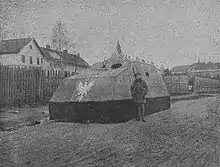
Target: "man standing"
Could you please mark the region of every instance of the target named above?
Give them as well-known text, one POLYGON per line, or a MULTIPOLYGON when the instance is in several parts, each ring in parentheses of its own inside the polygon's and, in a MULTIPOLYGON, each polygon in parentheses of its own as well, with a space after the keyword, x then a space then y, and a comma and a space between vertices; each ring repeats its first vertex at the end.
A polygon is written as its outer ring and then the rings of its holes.
POLYGON ((147 95, 148 91, 148 87, 146 83, 141 77, 140 73, 136 73, 135 76, 135 80, 131 86, 131 89, 130 87, 132 97, 138 108, 138 120, 144 122, 145 122, 144 118, 145 110, 146 100, 145 96, 147 95))

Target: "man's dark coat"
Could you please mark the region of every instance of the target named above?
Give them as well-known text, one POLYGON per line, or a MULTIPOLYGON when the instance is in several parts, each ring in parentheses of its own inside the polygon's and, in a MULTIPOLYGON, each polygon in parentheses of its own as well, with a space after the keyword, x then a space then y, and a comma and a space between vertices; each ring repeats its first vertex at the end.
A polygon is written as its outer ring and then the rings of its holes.
POLYGON ((133 98, 133 100, 137 103, 144 103, 146 102, 145 97, 146 96, 148 92, 148 88, 147 84, 144 80, 140 78, 141 79, 136 79, 131 86, 131 94, 133 98))

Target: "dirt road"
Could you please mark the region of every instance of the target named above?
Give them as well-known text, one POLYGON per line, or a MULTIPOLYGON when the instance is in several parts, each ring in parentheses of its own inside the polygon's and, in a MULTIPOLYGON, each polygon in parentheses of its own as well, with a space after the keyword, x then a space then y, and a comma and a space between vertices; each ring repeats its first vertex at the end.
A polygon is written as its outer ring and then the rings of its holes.
POLYGON ((172 109, 146 117, 147 122, 143 123, 135 121, 131 121, 121 124, 102 125, 100 124, 83 124, 48 122, 32 127, 25 127, 16 131, 10 132, 2 132, 0 135, 0 158, 1 166, 19 166, 23 167, 28 166, 63 166, 90 167, 94 166, 112 167, 120 166, 124 167, 129 166, 164 167, 181 166, 185 167, 190 166, 208 166, 220 166, 219 162, 220 140, 219 104, 220 100, 213 97, 190 101, 184 101, 173 104, 172 109))

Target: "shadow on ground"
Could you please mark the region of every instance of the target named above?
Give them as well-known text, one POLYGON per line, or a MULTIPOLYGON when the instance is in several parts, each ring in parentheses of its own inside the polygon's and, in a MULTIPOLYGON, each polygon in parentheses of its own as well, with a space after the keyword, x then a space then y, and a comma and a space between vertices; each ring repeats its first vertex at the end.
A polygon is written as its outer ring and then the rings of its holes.
POLYGON ((61 122, 70 123, 74 123, 89 124, 93 123, 96 124, 118 124, 127 122, 131 120, 133 120, 136 118, 132 117, 128 117, 130 118, 119 119, 121 120, 116 120, 112 119, 111 121, 111 119, 106 121, 107 120, 73 120, 75 121, 71 120, 62 119, 64 120, 51 120, 54 122, 61 122))

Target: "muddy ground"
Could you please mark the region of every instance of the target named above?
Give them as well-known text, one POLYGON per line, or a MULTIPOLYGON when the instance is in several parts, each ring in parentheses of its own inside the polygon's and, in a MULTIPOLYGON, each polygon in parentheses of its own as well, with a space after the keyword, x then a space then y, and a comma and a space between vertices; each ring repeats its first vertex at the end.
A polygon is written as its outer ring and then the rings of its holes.
POLYGON ((220 142, 220 109, 219 111, 220 98, 212 97, 187 101, 179 101, 173 104, 171 109, 169 110, 154 114, 146 117, 146 123, 137 122, 132 120, 126 123, 105 125, 101 124, 86 124, 53 122, 49 121, 35 126, 26 126, 15 131, 9 132, 0 132, 0 158, 1 166, 19 166, 23 167, 28 166, 73 166, 80 167, 101 166, 105 167, 128 166, 147 166, 160 167, 165 166, 169 167, 176 166, 181 166, 185 167, 190 166, 208 166, 220 166, 219 162, 220 142))

